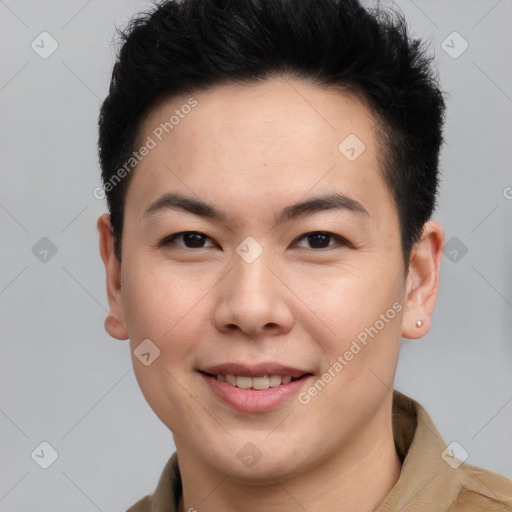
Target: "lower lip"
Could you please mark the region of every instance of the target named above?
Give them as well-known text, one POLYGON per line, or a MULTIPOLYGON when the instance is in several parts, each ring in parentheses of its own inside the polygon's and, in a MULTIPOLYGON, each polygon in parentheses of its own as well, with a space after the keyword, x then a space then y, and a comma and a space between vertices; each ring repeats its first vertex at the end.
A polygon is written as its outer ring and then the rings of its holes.
POLYGON ((233 386, 226 382, 221 381, 216 378, 200 372, 202 376, 216 395, 225 403, 238 410, 244 412, 264 412, 276 409, 298 393, 310 376, 305 376, 289 383, 262 390, 244 389, 233 386))

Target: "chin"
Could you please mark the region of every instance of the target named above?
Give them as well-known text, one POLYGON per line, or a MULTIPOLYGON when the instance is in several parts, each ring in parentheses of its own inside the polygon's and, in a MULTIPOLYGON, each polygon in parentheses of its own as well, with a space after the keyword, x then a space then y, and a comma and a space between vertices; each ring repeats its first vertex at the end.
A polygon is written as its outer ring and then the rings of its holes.
POLYGON ((285 480, 301 472, 293 455, 294 450, 290 447, 289 453, 282 452, 278 453, 270 443, 244 441, 235 445, 242 447, 237 450, 230 449, 218 454, 211 454, 209 458, 214 469, 229 476, 230 480, 243 485, 264 485, 275 484, 276 480, 285 480), (256 444, 263 447, 261 450, 257 448, 256 444))

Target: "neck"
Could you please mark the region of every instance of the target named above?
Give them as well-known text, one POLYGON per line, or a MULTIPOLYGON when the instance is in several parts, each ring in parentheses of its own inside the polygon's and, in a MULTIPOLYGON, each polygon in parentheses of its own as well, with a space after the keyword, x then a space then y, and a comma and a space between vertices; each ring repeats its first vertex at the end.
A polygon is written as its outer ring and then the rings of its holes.
POLYGON ((203 463, 179 449, 180 445, 176 442, 183 487, 183 494, 180 498, 177 512, 212 512, 220 510, 236 510, 242 512, 295 512, 299 509, 315 512, 330 510, 334 509, 355 512, 374 512, 400 477, 401 463, 395 448, 389 410, 386 421, 376 421, 338 451, 321 460, 316 466, 305 472, 280 482, 275 479, 264 485, 242 484, 222 474, 216 474, 206 469, 203 463))

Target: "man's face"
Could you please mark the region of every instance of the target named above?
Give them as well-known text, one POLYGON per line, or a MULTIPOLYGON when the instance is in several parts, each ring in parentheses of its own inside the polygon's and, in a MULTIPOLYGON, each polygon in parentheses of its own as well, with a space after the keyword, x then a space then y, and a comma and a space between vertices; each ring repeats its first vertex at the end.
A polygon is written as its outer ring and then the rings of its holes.
POLYGON ((258 85, 223 85, 193 96, 198 104, 185 109, 189 95, 161 103, 145 119, 139 141, 144 145, 150 136, 156 144, 137 166, 126 196, 121 273, 122 306, 114 313, 129 334, 135 373, 143 394, 159 418, 172 430, 177 448, 234 478, 260 480, 299 473, 342 451, 350 456, 349 446, 381 436, 383 421, 390 414, 391 394, 400 344, 405 290, 398 217, 390 192, 378 171, 378 153, 373 117, 354 97, 294 81, 273 79, 258 85), (239 385, 263 387, 280 381, 266 378, 261 374, 290 374, 292 367, 305 376, 298 380, 259 390, 238 388, 208 375, 216 366, 230 363, 241 367, 221 369, 221 373, 257 374, 261 379, 238 379, 239 385), (167 193, 210 204, 222 217, 216 218, 182 208, 154 204, 167 193), (335 194, 342 198, 337 208, 288 208, 293 204, 335 194), (147 367, 133 353, 145 339, 160 350, 159 356, 147 367), (168 134, 160 127, 179 110, 181 114, 168 134))

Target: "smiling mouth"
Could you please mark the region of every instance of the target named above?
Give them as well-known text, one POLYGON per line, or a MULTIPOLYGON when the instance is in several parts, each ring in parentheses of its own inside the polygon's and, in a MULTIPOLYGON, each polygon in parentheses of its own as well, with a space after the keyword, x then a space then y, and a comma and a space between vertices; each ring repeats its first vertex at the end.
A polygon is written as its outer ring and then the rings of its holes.
POLYGON ((308 373, 305 373, 299 377, 284 376, 278 375, 267 375, 252 377, 243 375, 223 374, 212 374, 201 371, 203 374, 241 389, 254 390, 264 390, 299 380, 300 380, 312 374, 308 373))

